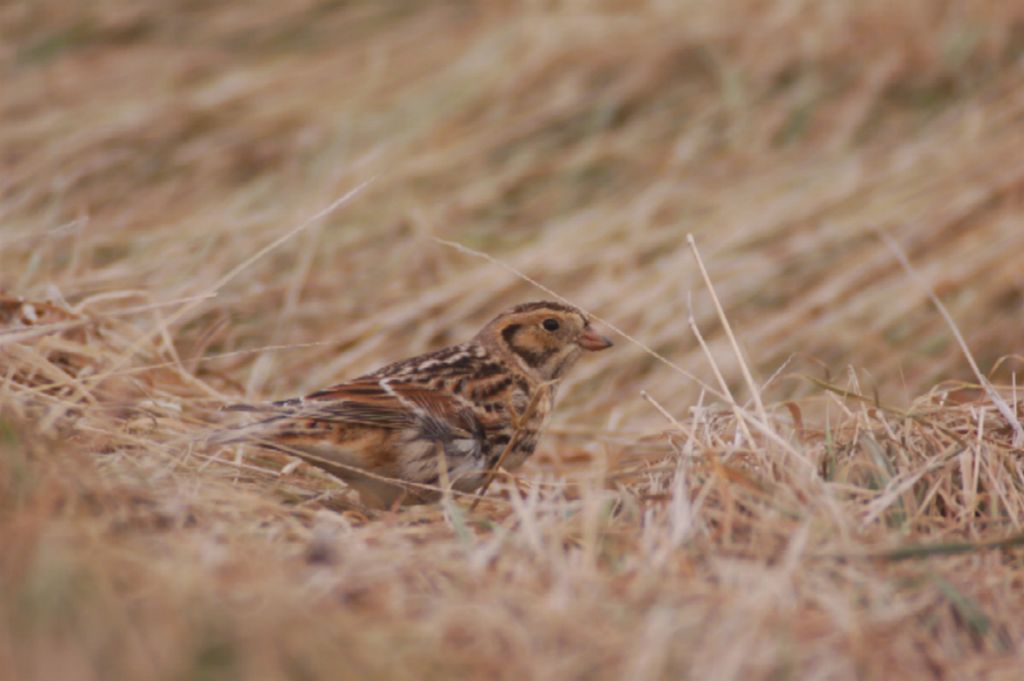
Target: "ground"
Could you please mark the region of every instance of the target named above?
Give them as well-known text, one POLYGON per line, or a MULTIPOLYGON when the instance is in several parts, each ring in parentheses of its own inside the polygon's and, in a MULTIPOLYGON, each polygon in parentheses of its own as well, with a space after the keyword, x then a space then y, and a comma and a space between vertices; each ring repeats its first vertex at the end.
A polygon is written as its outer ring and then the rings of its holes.
POLYGON ((126 2, 71 3, 42 0, 0 6, 0 653, 11 679, 753 679, 1018 678, 1024 659, 1024 450, 1019 382, 1024 292, 1024 5, 994 0, 631 2, 126 2), (361 510, 339 480, 278 454, 203 444, 230 402, 289 397, 467 337, 508 304, 558 295, 599 317, 617 347, 586 359, 561 391, 554 421, 532 462, 498 480, 479 505, 459 496, 391 513, 361 510))

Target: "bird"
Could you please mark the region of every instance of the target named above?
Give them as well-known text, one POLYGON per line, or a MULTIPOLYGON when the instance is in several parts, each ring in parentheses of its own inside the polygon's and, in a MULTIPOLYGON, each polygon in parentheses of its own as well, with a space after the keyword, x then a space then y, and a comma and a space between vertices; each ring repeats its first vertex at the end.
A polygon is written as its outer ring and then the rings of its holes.
POLYGON ((260 404, 231 405, 226 409, 256 413, 259 419, 221 432, 210 441, 219 444, 246 443, 291 455, 330 472, 358 492, 361 503, 374 509, 438 501, 444 487, 470 494, 487 485, 499 466, 514 471, 530 457, 550 416, 560 382, 585 352, 605 350, 614 344, 594 328, 588 315, 572 305, 550 300, 519 304, 498 314, 469 341, 393 363, 366 374, 299 397, 260 404))

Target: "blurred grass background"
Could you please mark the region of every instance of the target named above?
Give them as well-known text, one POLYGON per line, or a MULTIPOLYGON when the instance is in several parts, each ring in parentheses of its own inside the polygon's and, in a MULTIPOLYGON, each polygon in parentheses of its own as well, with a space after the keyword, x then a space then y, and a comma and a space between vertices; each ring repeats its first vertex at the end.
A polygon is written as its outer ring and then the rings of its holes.
MULTIPOLYGON (((40 370, 6 343, 4 521, 10 534, 0 660, 18 660, 19 678, 257 678, 379 677, 524 676, 657 678, 681 669, 702 678, 871 678, 904 663, 914 674, 954 667, 928 640, 944 640, 966 657, 957 674, 983 669, 986 652, 1014 653, 1021 644, 1012 627, 985 639, 1021 592, 1003 582, 965 598, 948 572, 873 576, 860 620, 818 615, 783 620, 788 642, 744 626, 747 603, 731 602, 715 625, 750 647, 745 661, 701 656, 699 645, 666 653, 680 616, 692 635, 721 603, 730 580, 715 565, 692 593, 659 594, 649 573, 618 609, 578 595, 591 586, 606 599, 618 593, 616 548, 585 538, 581 544, 610 562, 572 566, 572 585, 558 582, 563 564, 540 549, 503 567, 510 586, 445 572, 461 545, 438 517, 432 568, 418 564, 404 520, 351 537, 357 593, 331 591, 346 607, 317 606, 318 577, 286 589, 287 561, 303 553, 316 523, 208 471, 138 464, 150 436, 133 420, 127 445, 115 410, 139 399, 181 412, 223 399, 286 397, 467 336, 507 304, 547 296, 494 263, 441 244, 438 237, 487 253, 607 319, 710 384, 714 376, 686 321, 691 313, 733 390, 749 397, 685 240, 692 232, 759 382, 785 367, 764 398, 771 403, 821 395, 806 375, 825 378, 902 408, 940 382, 973 378, 947 326, 878 236, 890 234, 949 308, 984 372, 1007 384, 1019 369, 1024 305, 1024 4, 997 0, 626 2, 195 1, 74 3, 34 0, 0 5, 0 292, 58 302, 107 325, 80 338, 76 368, 112 374, 41 408, 11 386, 40 370), (895 636, 922 592, 960 604, 923 639, 895 636), (354 187, 374 177, 363 193, 218 285, 224 275, 354 187), (437 579, 451 628, 426 629, 414 603, 437 579), (62 418, 92 418, 88 444, 60 445, 62 418), (221 497, 268 519, 270 530, 217 505, 221 497), (392 584, 374 581, 372 560, 398 560, 392 584), (77 456, 51 470, 26 451, 77 456), (277 617, 245 622, 251 598, 277 617), (890 586, 907 596, 886 620, 890 586), (362 545, 376 532, 384 546, 379 555, 362 545), (473 643, 479 656, 441 655, 473 643), (492 607, 473 613, 475 588, 492 607), (523 591, 537 601, 516 615, 523 591), (969 622, 962 639, 951 621, 969 622)), ((595 433, 634 439, 667 426, 641 389, 685 421, 702 388, 623 341, 580 367, 561 399, 547 459, 597 452, 595 433)), ((988 528, 966 509, 951 532, 975 540, 988 528)), ((714 532, 702 550, 735 551, 714 532)), ((831 582, 813 570, 799 590, 831 582)), ((925 529, 885 528, 903 539, 925 529)), ((822 399, 801 408, 823 413, 822 399)))
MULTIPOLYGON (((691 308, 721 363, 732 363, 684 243, 687 232, 695 233, 739 335, 764 379, 790 355, 842 372, 848 364, 870 372, 869 383, 903 401, 940 379, 968 376, 947 329, 874 234, 881 229, 894 236, 950 307, 986 369, 1014 349, 1005 342, 1018 337, 1024 275, 1015 258, 1024 240, 1019 224, 1024 8, 1006 2, 736 2, 719 3, 159 3, 14 3, 3 9, 2 212, 4 235, 0 286, 22 295, 45 295, 53 286, 71 300, 120 289, 161 301, 196 295, 256 250, 364 179, 378 177, 364 197, 272 252, 174 329, 182 345, 226 314, 231 323, 210 343, 214 352, 261 344, 336 340, 336 344, 249 363, 245 392, 271 396, 313 387, 396 356, 462 338, 510 300, 543 296, 504 271, 433 243, 434 235, 489 252, 624 327, 679 363, 710 379, 684 324, 691 308)), ((622 403, 621 384, 639 380, 661 398, 683 407, 697 391, 628 346, 591 364, 585 376, 594 409, 622 403)))

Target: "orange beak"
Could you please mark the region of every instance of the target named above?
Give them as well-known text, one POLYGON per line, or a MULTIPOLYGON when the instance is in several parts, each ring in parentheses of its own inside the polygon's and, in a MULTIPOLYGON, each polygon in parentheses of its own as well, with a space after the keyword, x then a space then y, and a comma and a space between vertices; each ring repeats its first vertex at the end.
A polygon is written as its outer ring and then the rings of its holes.
POLYGON ((614 344, 606 337, 601 335, 589 327, 586 327, 578 339, 578 344, 583 348, 590 351, 598 351, 606 349, 614 344))

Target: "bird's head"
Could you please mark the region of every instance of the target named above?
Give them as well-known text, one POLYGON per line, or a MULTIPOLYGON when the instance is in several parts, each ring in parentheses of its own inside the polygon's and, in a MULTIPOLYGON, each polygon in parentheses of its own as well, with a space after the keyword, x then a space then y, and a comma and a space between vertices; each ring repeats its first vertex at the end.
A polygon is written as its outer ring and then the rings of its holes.
POLYGON ((478 335, 478 340, 509 358, 512 363, 541 381, 557 380, 563 376, 585 351, 599 351, 612 346, 612 342, 593 328, 587 315, 575 307, 557 302, 542 301, 522 304, 505 311, 489 323, 478 335))

